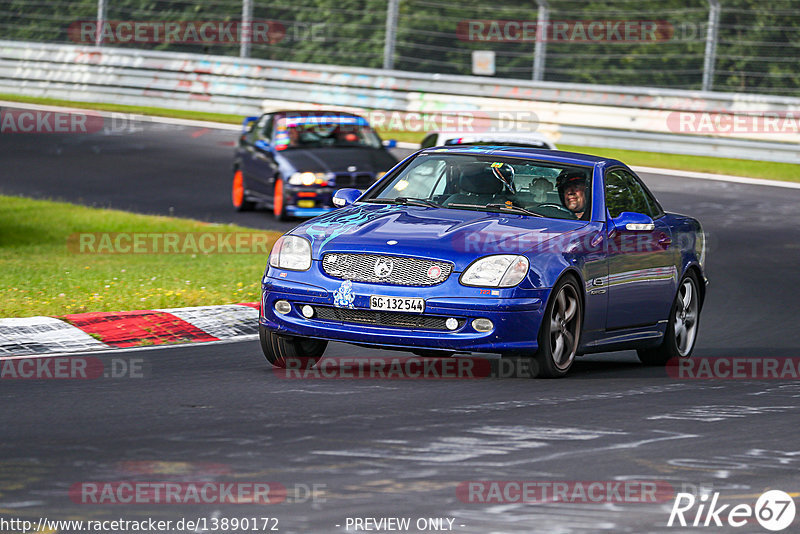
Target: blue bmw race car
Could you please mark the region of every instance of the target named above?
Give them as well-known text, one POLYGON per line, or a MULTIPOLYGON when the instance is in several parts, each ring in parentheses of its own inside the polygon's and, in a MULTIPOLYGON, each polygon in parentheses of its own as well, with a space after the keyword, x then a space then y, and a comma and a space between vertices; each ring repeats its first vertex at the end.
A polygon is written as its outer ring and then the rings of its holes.
POLYGON ((315 110, 311 111, 278 111, 244 119, 233 165, 232 204, 239 211, 253 210, 258 203, 269 205, 278 221, 291 217, 311 217, 333 210, 332 197, 337 189, 350 187, 367 188, 398 162, 387 149, 393 147, 394 141, 383 143, 364 118, 350 113, 334 111, 315 110))
POLYGON ((634 348, 644 364, 662 365, 672 358, 689 358, 694 348, 707 282, 704 271, 705 239, 700 223, 692 217, 666 212, 634 172, 620 161, 574 153, 513 147, 457 147, 424 149, 405 159, 365 193, 355 189, 340 189, 332 200, 343 208, 306 222, 279 238, 272 250, 262 282, 260 334, 263 351, 270 364, 283 368, 292 359, 313 366, 331 340, 445 356, 458 352, 485 352, 535 358, 540 376, 558 377, 568 373, 576 355, 634 348))

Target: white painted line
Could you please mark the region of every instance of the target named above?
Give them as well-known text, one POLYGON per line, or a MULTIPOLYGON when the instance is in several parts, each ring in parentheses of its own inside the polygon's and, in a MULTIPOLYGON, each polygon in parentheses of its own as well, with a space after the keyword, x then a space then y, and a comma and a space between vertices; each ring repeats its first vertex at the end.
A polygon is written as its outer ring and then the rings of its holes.
POLYGON ((107 118, 118 118, 124 115, 139 121, 195 127, 223 130, 236 131, 241 131, 241 124, 235 124, 198 120, 153 116, 122 111, 116 111, 114 112, 75 107, 68 107, 32 104, 18 102, 0 101, 0 107, 7 107, 29 109, 38 111, 61 112, 77 112, 95 114, 107 118))
POLYGON ((255 334, 253 335, 244 335, 236 338, 213 341, 190 343, 180 343, 172 344, 152 345, 137 347, 115 348, 110 348, 106 350, 97 350, 74 352, 46 353, 12 356, 0 356, 0 361, 11 360, 20 360, 44 358, 64 357, 85 355, 98 357, 107 355, 141 351, 194 347, 203 347, 211 345, 218 345, 235 343, 258 340, 259 336, 255 334))
POLYGON ((402 142, 397 142, 397 148, 400 148, 414 150, 419 150, 420 148, 420 144, 418 143, 402 142))
MULTIPOLYGON (((653 174, 661 174, 669 176, 683 177, 688 178, 738 183, 750 185, 757 185, 795 189, 800 189, 800 183, 743 177, 728 175, 722 175, 690 171, 683 171, 667 169, 636 166, 630 166, 634 171, 653 174)), ((798 176, 800 176, 800 165, 798 165, 798 176)))

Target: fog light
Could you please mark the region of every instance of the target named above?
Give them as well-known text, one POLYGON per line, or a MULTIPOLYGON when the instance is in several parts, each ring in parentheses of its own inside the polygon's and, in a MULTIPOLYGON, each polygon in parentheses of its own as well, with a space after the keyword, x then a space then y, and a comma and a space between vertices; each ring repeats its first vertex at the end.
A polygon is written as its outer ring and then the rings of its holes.
POLYGON ((302 314, 305 318, 312 318, 314 314, 314 308, 309 305, 304 305, 301 310, 302 314))
POLYGON ((445 326, 450 330, 456 330, 458 327, 458 321, 454 318, 451 317, 446 320, 445 326))
POLYGON ((284 300, 280 300, 275 302, 274 309, 280 314, 288 314, 291 310, 291 306, 289 302, 284 300))
POLYGON ((488 319, 483 318, 479 318, 472 321, 472 326, 476 331, 481 332, 490 332, 493 328, 493 323, 488 319))

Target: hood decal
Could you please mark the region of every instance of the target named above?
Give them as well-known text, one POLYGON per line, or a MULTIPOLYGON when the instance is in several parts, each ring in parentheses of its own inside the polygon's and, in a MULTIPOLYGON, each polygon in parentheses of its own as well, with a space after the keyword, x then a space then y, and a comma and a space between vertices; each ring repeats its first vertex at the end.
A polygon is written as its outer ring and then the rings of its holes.
POLYGON ((313 244, 322 247, 332 239, 365 223, 396 211, 402 206, 394 205, 386 205, 376 209, 372 206, 356 206, 350 212, 345 214, 335 211, 317 218, 303 230, 311 239, 313 244))

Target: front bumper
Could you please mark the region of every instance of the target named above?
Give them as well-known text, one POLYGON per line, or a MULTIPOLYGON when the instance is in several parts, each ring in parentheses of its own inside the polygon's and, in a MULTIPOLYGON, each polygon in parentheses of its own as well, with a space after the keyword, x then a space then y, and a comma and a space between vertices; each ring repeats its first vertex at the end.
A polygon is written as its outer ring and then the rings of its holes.
POLYGON ((301 186, 286 184, 284 187, 284 202, 286 213, 291 216, 298 217, 313 217, 327 213, 335 209, 332 203, 332 199, 335 189, 328 187, 301 186))
MULTIPOLYGON (((357 323, 337 318, 332 320, 330 311, 334 307, 334 293, 343 282, 314 272, 316 265, 309 272, 292 273, 271 268, 262 284, 262 310, 259 323, 268 329, 282 334, 383 347, 436 349, 463 352, 501 352, 534 351, 538 348, 537 339, 540 324, 549 289, 528 290, 514 298, 504 297, 518 291, 504 289, 499 296, 468 296, 479 292, 477 288, 466 288, 458 283, 458 274, 454 273, 442 284, 430 287, 409 287, 352 282, 354 298, 352 309, 365 310, 357 315, 370 315, 369 296, 376 295, 403 297, 424 297, 426 310, 421 314, 429 318, 456 319, 459 325, 455 330, 429 328, 425 326, 407 327, 357 323), (473 328, 472 321, 478 318, 490 319, 494 326, 489 332, 479 332, 473 328), (310 319, 303 316, 300 310, 305 304, 317 309, 321 306, 327 309, 323 319, 317 313, 310 319), (292 306, 288 314, 278 314, 274 308, 277 300, 287 300, 292 306)), ((403 314, 415 317, 420 314, 403 314)))

